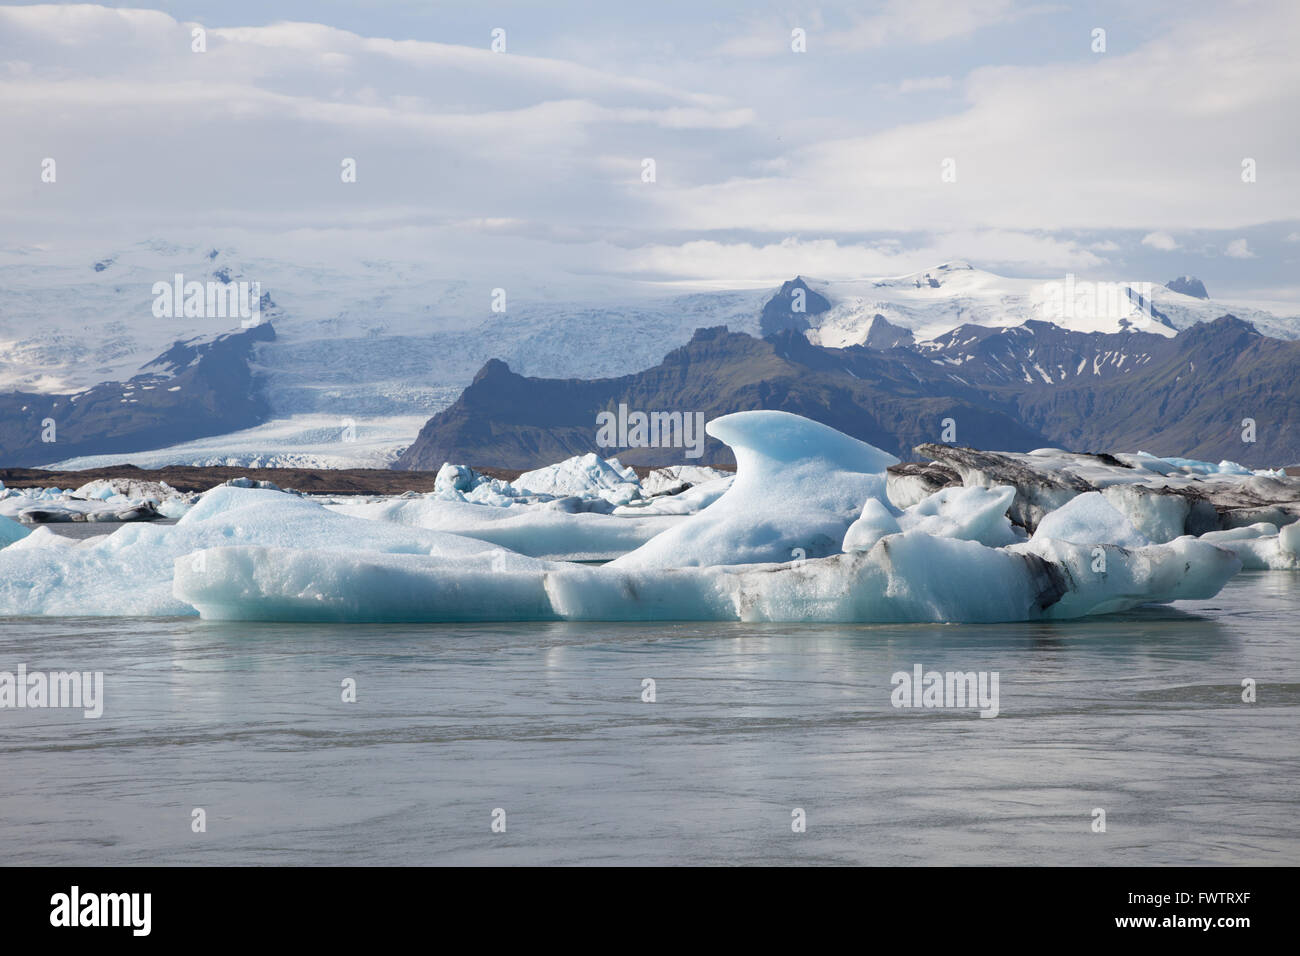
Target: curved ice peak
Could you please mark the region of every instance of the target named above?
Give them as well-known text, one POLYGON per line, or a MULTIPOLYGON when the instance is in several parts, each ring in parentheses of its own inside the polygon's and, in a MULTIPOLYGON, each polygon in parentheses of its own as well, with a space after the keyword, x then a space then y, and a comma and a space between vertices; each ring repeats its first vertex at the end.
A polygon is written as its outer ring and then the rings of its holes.
POLYGON ((830 427, 795 414, 777 410, 754 410, 725 415, 707 422, 706 432, 731 447, 737 459, 737 483, 768 477, 765 471, 775 464, 793 464, 867 473, 881 473, 899 460, 892 455, 830 427))
POLYGON ((787 412, 763 410, 734 413, 709 421, 705 431, 732 447, 737 463, 737 475, 731 487, 714 503, 611 563, 620 568, 651 568, 746 564, 822 557, 840 552, 848 527, 858 518, 867 498, 884 499, 884 470, 899 459, 881 450, 814 421, 787 412))

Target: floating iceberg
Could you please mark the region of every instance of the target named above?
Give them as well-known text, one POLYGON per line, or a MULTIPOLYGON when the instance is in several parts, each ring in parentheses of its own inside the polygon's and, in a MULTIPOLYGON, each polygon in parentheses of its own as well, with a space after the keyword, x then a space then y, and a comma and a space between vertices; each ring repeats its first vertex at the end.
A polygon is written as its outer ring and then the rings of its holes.
POLYGON ((600 509, 589 505, 571 510, 599 510, 604 512, 643 498, 643 491, 635 470, 613 459, 602 459, 593 452, 522 474, 513 481, 494 479, 464 465, 444 463, 435 477, 434 497, 444 500, 509 507, 519 504, 536 504, 558 499, 575 498, 606 506, 600 509))
POLYGON ((1146 454, 1095 455, 1042 448, 1030 453, 993 452, 933 443, 918 446, 916 451, 934 461, 929 465, 907 464, 890 469, 886 492, 896 507, 913 503, 922 496, 951 485, 994 487, 1000 485, 1015 487, 1016 495, 1009 512, 1013 522, 1031 533, 1044 517, 1079 495, 1099 491, 1149 540, 1164 543, 1186 534, 1196 535, 1264 522, 1286 525, 1300 519, 1300 479, 1278 471, 1252 471, 1230 462, 1215 464, 1187 459, 1160 459, 1146 454))
POLYGON ((0 548, 3 548, 29 535, 30 529, 15 521, 10 518, 0 515, 0 548))
POLYGON ((1151 542, 1135 528, 1125 515, 1113 506, 1101 492, 1088 492, 1074 498, 1062 507, 1050 513, 1039 523, 1034 535, 1034 540, 1053 538, 1076 544, 1110 544, 1125 548, 1138 548, 1148 546, 1151 542))
POLYGON ((1212 597, 1242 565, 1233 554, 1189 537, 1131 552, 1108 546, 1107 570, 1096 573, 1093 548, 1050 539, 996 550, 972 541, 908 532, 884 537, 871 550, 779 565, 626 569, 534 562, 530 559, 476 556, 458 560, 407 554, 376 555, 316 553, 279 548, 223 548, 175 561, 175 594, 209 619, 242 620, 426 621, 431 622, 499 620, 835 622, 991 622, 1070 618, 1122 610, 1146 603, 1212 597))
POLYGON ((304 554, 334 552, 336 557, 356 551, 434 554, 454 562, 493 551, 492 545, 469 538, 353 518, 331 512, 314 501, 274 491, 220 486, 208 492, 176 525, 131 523, 108 535, 82 540, 65 539, 43 528, 0 551, 0 616, 50 615, 131 616, 194 615, 194 607, 171 593, 175 559, 195 552, 248 544, 297 549, 304 554))
POLYGON ((608 560, 634 550, 681 520, 675 516, 651 515, 632 519, 587 512, 569 512, 562 507, 564 499, 508 508, 495 508, 469 502, 445 500, 432 496, 358 503, 332 503, 326 507, 340 514, 408 527, 428 529, 489 542, 527 556, 575 561, 608 560))
POLYGON ((737 475, 728 489, 712 504, 610 564, 620 569, 745 564, 820 557, 839 553, 848 528, 859 516, 866 498, 884 498, 884 470, 898 461, 893 456, 824 425, 782 411, 749 411, 722 416, 707 423, 706 432, 730 446, 737 460, 737 475))
MULTIPOLYGON (((449 558, 438 554, 309 552, 281 547, 223 547, 175 560, 175 595, 210 619, 405 621, 515 620, 985 622, 1067 618, 1120 610, 1145 603, 1212 597, 1242 564, 1230 551, 1184 536, 1170 543, 1127 548, 1106 542, 1078 543, 1044 534, 1026 542, 1012 534, 1005 514, 1014 489, 966 489, 923 500, 896 519, 883 502, 883 472, 893 457, 810 421, 780 412, 748 412, 710 422, 709 432, 732 445, 739 465, 735 482, 713 505, 670 526, 636 551, 599 568, 498 553, 449 558), (762 556, 804 548, 794 561, 764 562, 762 556), (963 537, 1016 538, 1010 546, 993 546, 963 537), (806 552, 823 546, 830 553, 820 558, 806 552)), ((1063 518, 1062 531, 1074 535, 1098 525, 1102 537, 1139 540, 1111 505, 1090 498, 1063 518)), ((387 519, 403 514, 428 521, 428 501, 393 502, 387 519)))
POLYGON ((0 487, 0 515, 36 524, 51 522, 125 522, 179 516, 192 498, 161 482, 138 481, 133 479, 114 478, 94 480, 74 490, 54 488, 29 488, 17 489, 0 487))
POLYGON ((642 491, 638 477, 632 468, 623 466, 616 459, 604 460, 591 453, 539 469, 523 473, 510 484, 527 494, 560 497, 573 495, 601 497, 613 504, 624 504, 641 496, 642 491))
MULTIPOLYGON (((334 504, 264 488, 220 486, 204 494, 174 526, 134 523, 98 539, 73 541, 42 528, 0 549, 0 615, 200 615, 211 619, 341 621, 669 620, 919 622, 987 622, 1071 618, 1159 602, 1212 597, 1242 566, 1294 567, 1300 542, 1300 525, 1259 524, 1199 540, 1185 535, 1154 545, 1104 493, 1072 493, 1042 516, 1031 539, 1011 524, 1021 489, 1013 485, 939 488, 900 510, 887 503, 885 472, 897 459, 832 429, 787 413, 760 411, 728 415, 709 423, 709 433, 732 446, 739 466, 735 479, 713 479, 668 498, 708 492, 712 501, 687 514, 612 515, 580 511, 578 495, 494 508, 442 497, 473 476, 448 471, 446 488, 430 495, 334 504), (601 567, 548 558, 621 554, 601 567)), ((1281 481, 1251 475, 1240 481, 1281 481)))

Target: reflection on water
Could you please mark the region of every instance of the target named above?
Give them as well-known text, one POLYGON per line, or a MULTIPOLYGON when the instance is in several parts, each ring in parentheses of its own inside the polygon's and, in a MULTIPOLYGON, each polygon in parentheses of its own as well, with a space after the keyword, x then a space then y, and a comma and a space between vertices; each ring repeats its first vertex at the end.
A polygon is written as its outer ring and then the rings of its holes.
POLYGON ((0 710, 0 833, 9 863, 707 863, 1026 864, 1300 863, 1295 826, 1300 777, 1300 665, 1294 620, 1300 597, 1296 574, 1241 574, 1215 599, 1079 622, 960 626, 558 624, 346 626, 69 619, 0 622, 0 670, 103 670, 106 714, 92 721, 71 710, 0 710), (999 672, 1000 714, 993 720, 959 709, 895 709, 890 702, 892 673, 927 670, 999 672), (191 811, 206 811, 207 833, 191 832, 191 811), (1240 699, 1245 678, 1259 682, 1255 704, 1240 699), (807 832, 791 832, 792 809, 806 811, 807 832), (490 829, 495 808, 506 810, 506 833, 490 829), (356 680, 357 703, 340 700, 347 678, 356 680), (1096 808, 1106 810, 1106 833, 1091 832, 1096 808), (642 701, 644 679, 654 680, 655 702, 642 701))

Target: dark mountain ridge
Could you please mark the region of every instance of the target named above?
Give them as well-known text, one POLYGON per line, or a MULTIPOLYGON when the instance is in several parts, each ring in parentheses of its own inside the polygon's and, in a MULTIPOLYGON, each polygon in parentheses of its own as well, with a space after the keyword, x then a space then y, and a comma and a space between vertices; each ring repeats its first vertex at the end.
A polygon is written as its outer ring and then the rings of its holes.
POLYGON ((249 328, 177 342, 126 382, 106 382, 75 394, 0 393, 0 464, 8 468, 39 465, 81 456, 142 451, 250 427, 266 420, 268 408, 249 363, 254 344, 276 338, 272 324, 264 322, 249 328))
POLYGON ((690 343, 669 353, 660 365, 624 377, 596 380, 524 378, 499 361, 488 362, 454 405, 431 418, 394 468, 435 469, 444 461, 526 469, 590 451, 636 464, 730 462, 730 452, 710 438, 700 459, 686 458, 683 448, 597 447, 596 414, 626 405, 632 411, 702 413, 706 419, 744 409, 782 409, 817 420, 907 459, 917 444, 945 440, 976 447, 1020 452, 1051 445, 1077 450, 1143 450, 1159 455, 1234 460, 1253 467, 1280 466, 1300 459, 1300 437, 1292 426, 1300 408, 1300 343, 1267 338, 1231 315, 1169 337, 1141 332, 1081 333, 1038 321, 1012 328, 960 327, 930 342, 910 346, 826 348, 810 344, 800 330, 788 328, 759 339, 719 327, 698 330, 690 343))

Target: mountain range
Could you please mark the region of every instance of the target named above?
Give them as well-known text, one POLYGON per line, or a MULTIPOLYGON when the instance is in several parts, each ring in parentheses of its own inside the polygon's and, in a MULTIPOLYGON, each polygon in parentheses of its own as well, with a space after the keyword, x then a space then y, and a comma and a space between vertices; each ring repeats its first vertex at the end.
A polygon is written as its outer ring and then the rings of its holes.
MULTIPOLYGON (((818 420, 908 460, 915 445, 939 441, 1014 452, 1052 446, 1078 451, 1141 450, 1160 455, 1232 460, 1262 468, 1300 460, 1300 351, 1300 343, 1265 337, 1249 324, 1229 314, 1171 337, 1141 332, 1076 332, 1040 321, 1003 329, 966 325, 929 342, 883 348, 818 346, 793 327, 759 338, 718 327, 700 329, 686 346, 672 350, 658 366, 631 375, 597 380, 529 378, 517 374, 500 360, 489 361, 453 405, 433 416, 394 467, 427 470, 446 462, 525 468, 592 451, 633 464, 658 465, 689 461, 684 448, 597 447, 597 415, 623 407, 648 412, 715 415, 755 408, 786 410, 818 420)), ((699 463, 729 463, 729 450, 710 438, 699 463)))
MULTIPOLYGON (((438 447, 490 467, 493 435, 512 435, 526 423, 520 413, 485 400, 482 379, 526 402, 542 376, 588 396, 587 405, 557 404, 554 439, 504 437, 501 453, 529 468, 564 450, 590 449, 591 414, 619 380, 658 409, 684 407, 668 383, 678 382, 694 409, 710 413, 782 402, 843 421, 862 415, 863 428, 891 448, 935 437, 929 419, 956 408, 960 438, 1016 447, 1022 442, 1093 440, 1069 401, 1104 409, 1103 390, 1127 381, 1197 406, 1186 427, 1156 415, 1174 454, 1220 447, 1204 419, 1209 407, 1258 420, 1259 442, 1245 450, 1223 445, 1225 456, 1274 463, 1288 451, 1265 431, 1275 385, 1251 391, 1266 368, 1267 346, 1246 351, 1221 382, 1239 393, 1220 399, 1196 357, 1167 384, 1145 378, 1176 361, 1186 334, 1226 314, 1237 315, 1284 355, 1300 332, 1300 317, 1212 299, 1201 281, 1185 275, 1164 285, 1008 278, 953 261, 910 275, 849 281, 797 276, 779 286, 670 292, 636 284, 596 288, 517 274, 508 281, 509 309, 493 312, 489 288, 415 264, 367 258, 329 263, 245 254, 235 249, 151 241, 71 260, 61 251, 0 250, 0 465, 106 466, 118 463, 373 468, 428 455, 416 432, 434 416, 438 447), (260 283, 268 327, 252 336, 212 318, 159 317, 150 310, 150 288, 183 272, 187 280, 260 283), (692 334, 721 326, 729 331, 707 348, 692 334), (663 358, 677 347, 687 348, 685 373, 663 358), (57 423, 58 441, 40 441, 47 417, 57 423), (176 349, 194 351, 183 364, 157 358, 176 349), (200 370, 173 379, 201 355, 200 370)), ((1118 411, 1097 438, 1157 441, 1153 430, 1132 432, 1118 411)), ((1127 396, 1140 423, 1152 398, 1140 388, 1127 396)))

